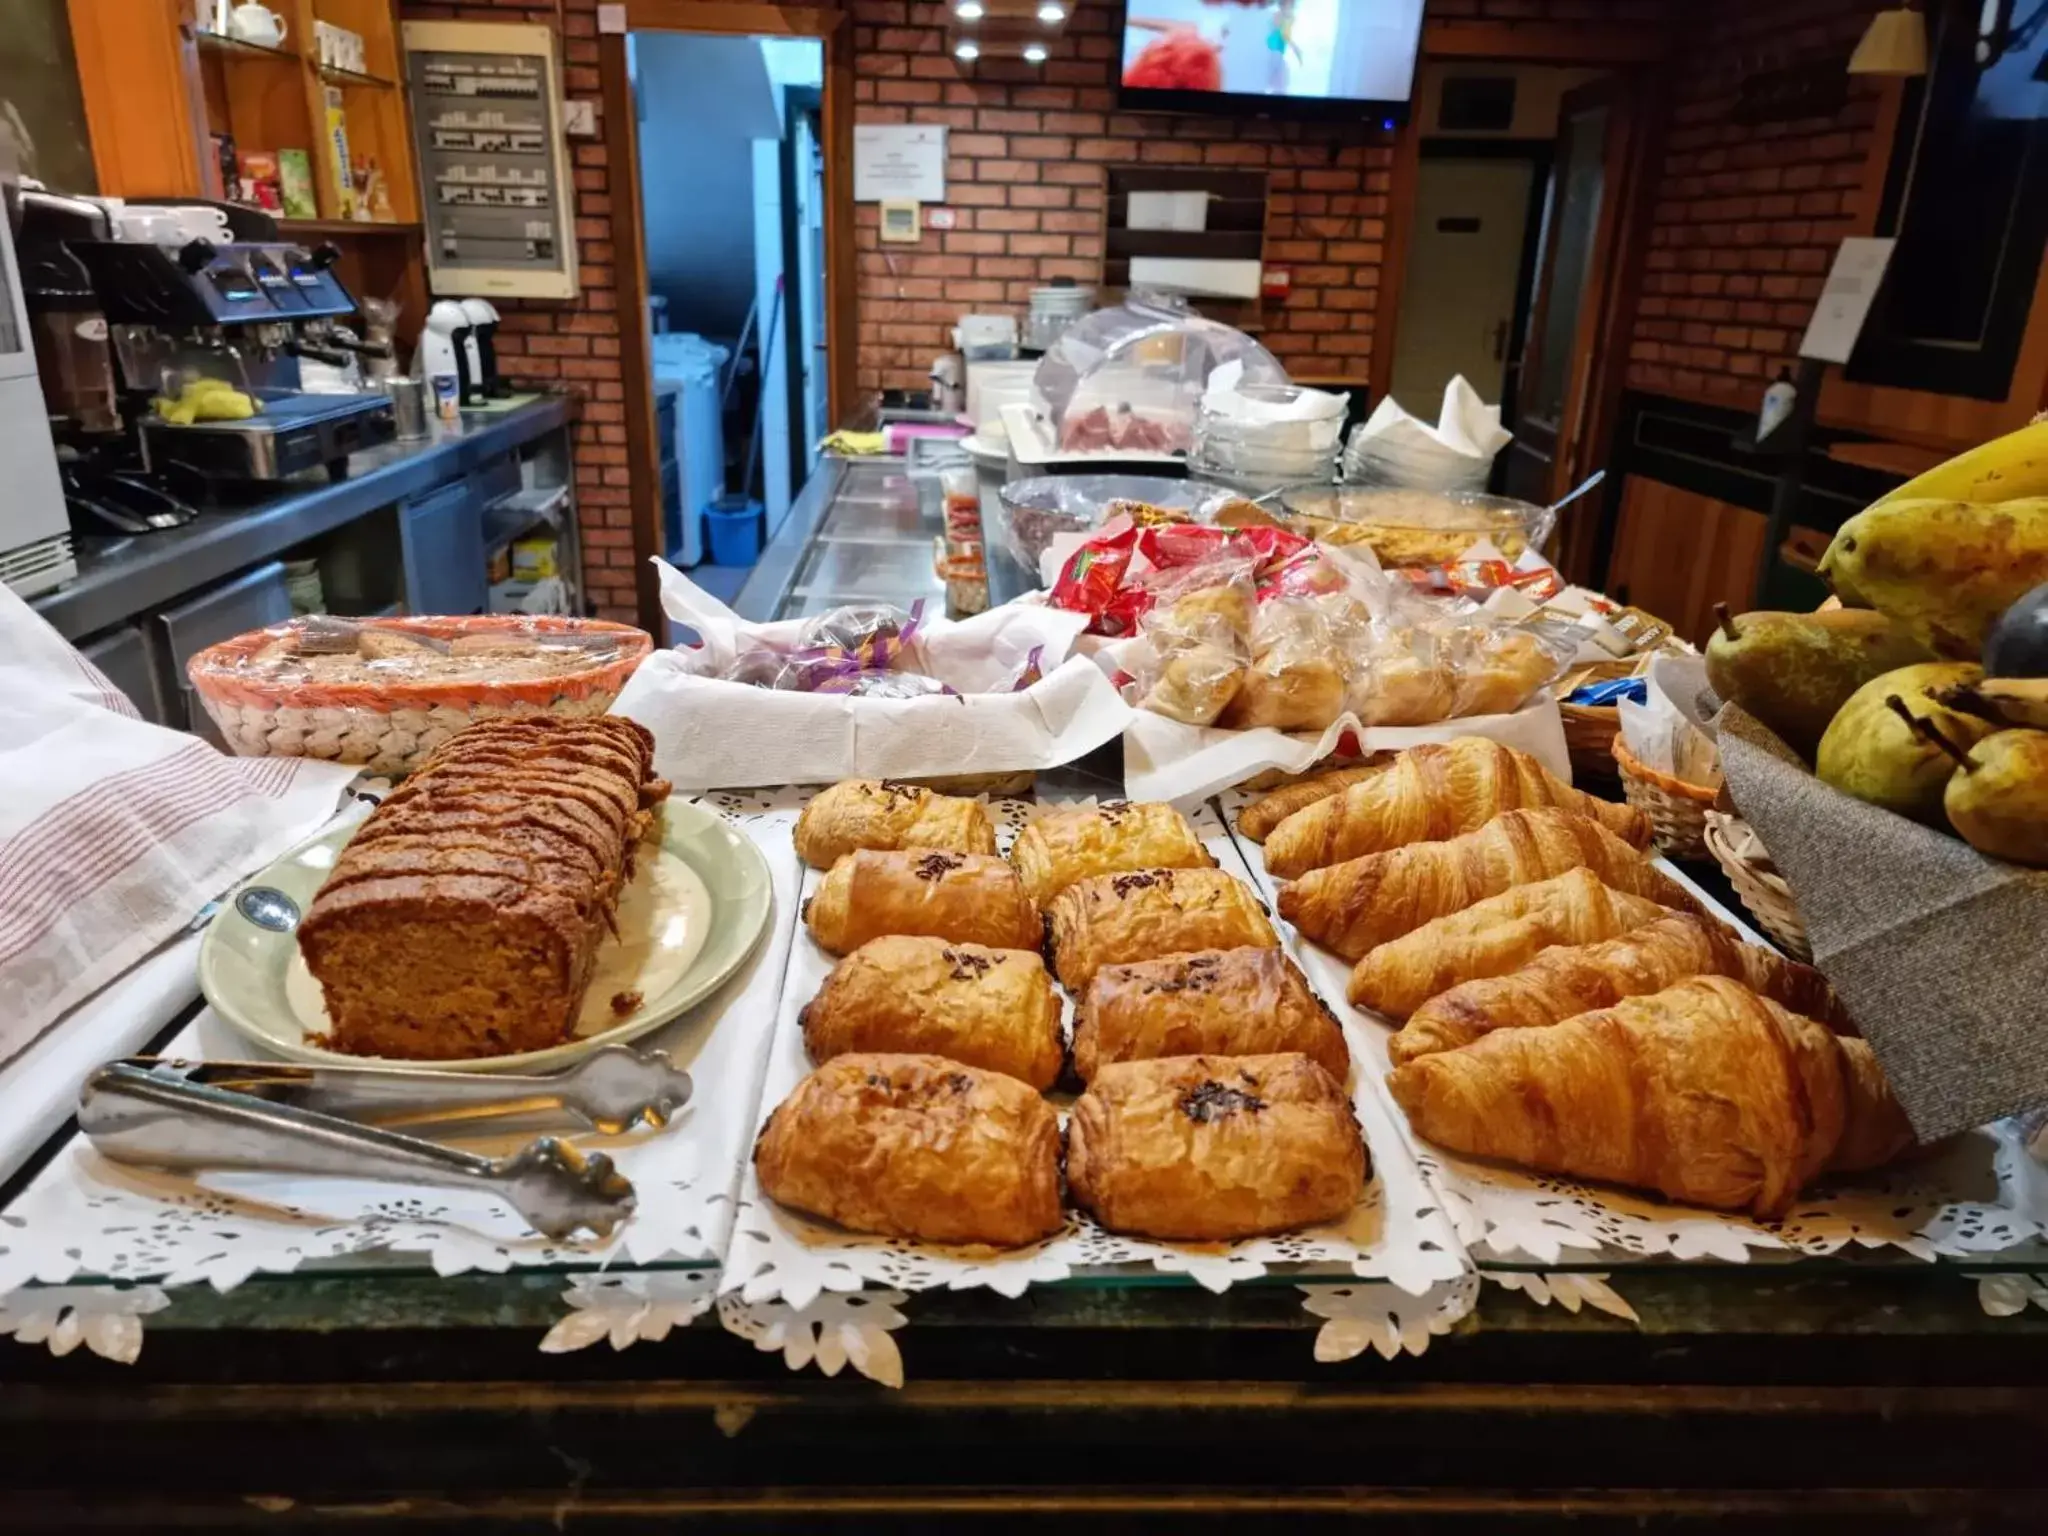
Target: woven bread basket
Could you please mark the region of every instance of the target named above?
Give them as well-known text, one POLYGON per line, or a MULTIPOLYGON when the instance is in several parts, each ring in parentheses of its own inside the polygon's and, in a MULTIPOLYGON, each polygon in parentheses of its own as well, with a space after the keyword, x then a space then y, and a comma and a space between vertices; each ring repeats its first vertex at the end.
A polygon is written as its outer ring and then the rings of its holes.
POLYGON ((1747 824, 1739 816, 1712 809, 1706 815, 1705 842, 1707 848, 1730 881, 1747 911, 1785 953, 1802 962, 1811 961, 1811 947, 1797 906, 1786 880, 1776 873, 1747 824), (1747 856, 1736 850, 1747 842, 1760 851, 1747 856))
POLYGON ((1651 819, 1656 847, 1668 857, 1699 860, 1708 856, 1704 838, 1707 813, 1719 792, 1717 788, 1692 784, 1642 764, 1629 751, 1622 737, 1617 734, 1611 743, 1612 758, 1619 768, 1624 795, 1629 804, 1651 819))

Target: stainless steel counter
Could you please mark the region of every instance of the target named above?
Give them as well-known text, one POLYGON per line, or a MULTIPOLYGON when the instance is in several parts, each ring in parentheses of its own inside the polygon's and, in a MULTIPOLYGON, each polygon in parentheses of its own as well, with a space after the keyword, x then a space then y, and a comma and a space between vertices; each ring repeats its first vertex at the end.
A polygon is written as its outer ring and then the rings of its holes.
POLYGON ((182 527, 137 537, 78 540, 79 577, 32 604, 65 637, 77 640, 246 569, 364 515, 450 481, 567 423, 576 406, 569 396, 545 396, 507 411, 465 413, 458 424, 435 423, 435 436, 421 442, 396 442, 353 455, 348 479, 337 481, 314 478, 291 482, 274 498, 229 510, 207 510, 182 527))
POLYGON ((944 528, 935 486, 922 487, 909 476, 905 459, 894 457, 846 459, 824 457, 734 603, 741 616, 757 622, 810 615, 853 602, 884 601, 906 608, 921 598, 932 613, 944 612, 945 588, 934 569, 935 543, 944 528))

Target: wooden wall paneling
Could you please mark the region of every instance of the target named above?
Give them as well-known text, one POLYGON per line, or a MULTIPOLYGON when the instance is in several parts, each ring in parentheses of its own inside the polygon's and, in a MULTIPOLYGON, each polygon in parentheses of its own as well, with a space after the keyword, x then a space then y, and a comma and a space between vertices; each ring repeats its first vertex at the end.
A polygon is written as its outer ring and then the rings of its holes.
MULTIPOLYGON (((1599 318, 1599 330, 1585 402, 1582 443, 1573 483, 1608 463, 1613 453, 1629 363, 1628 345, 1641 292, 1668 119, 1667 71, 1653 66, 1622 81, 1617 104, 1621 141, 1610 156, 1609 184, 1620 203, 1599 318)), ((1598 498, 1585 501, 1563 514, 1558 563, 1573 581, 1597 585, 1596 553, 1602 541, 1601 510, 1608 502, 1598 498)))
POLYGON ((853 195, 855 106, 854 33, 845 15, 832 18, 824 33, 825 81, 821 106, 821 128, 824 159, 827 371, 829 426, 838 427, 856 413, 858 389, 859 306, 857 244, 853 195))
POLYGON ((194 45, 180 32, 178 7, 170 0, 132 0, 118 5, 102 0, 69 0, 68 14, 100 194, 118 196, 201 195, 206 188, 201 169, 210 155, 201 107, 202 87, 194 45))
POLYGON ((1374 317, 1369 368, 1369 391, 1374 404, 1388 395, 1394 364, 1400 307, 1411 241, 1420 168, 1421 131, 1412 120, 1399 131, 1390 178, 1387 236, 1374 317))
POLYGON ((1703 645, 1714 627, 1714 603, 1725 602, 1739 609, 1748 606, 1768 521, 1763 514, 1633 474, 1626 481, 1607 580, 1610 593, 1671 623, 1682 637, 1703 645))
POLYGON ((599 38, 601 118, 613 203, 612 226, 619 325, 636 603, 639 624, 665 646, 667 631, 660 605, 658 575, 651 562, 665 552, 662 524, 660 454, 651 366, 647 273, 636 116, 624 34, 606 34, 599 38))

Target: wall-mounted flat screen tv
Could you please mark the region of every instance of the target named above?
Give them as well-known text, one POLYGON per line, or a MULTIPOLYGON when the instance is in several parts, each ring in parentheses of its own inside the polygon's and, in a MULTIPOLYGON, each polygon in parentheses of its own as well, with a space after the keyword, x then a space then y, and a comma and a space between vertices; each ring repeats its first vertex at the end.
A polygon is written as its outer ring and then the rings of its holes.
POLYGON ((1227 113, 1327 120, 1403 119, 1413 91, 1425 0, 1127 0, 1123 21, 1120 101, 1125 108, 1227 113))

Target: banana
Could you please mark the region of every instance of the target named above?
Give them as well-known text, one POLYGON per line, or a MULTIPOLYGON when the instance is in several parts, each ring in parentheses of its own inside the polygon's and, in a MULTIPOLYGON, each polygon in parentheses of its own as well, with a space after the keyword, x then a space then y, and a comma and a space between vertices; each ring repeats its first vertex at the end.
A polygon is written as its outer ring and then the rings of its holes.
POLYGON ((1965 452, 1933 468, 1882 497, 1873 506, 1883 506, 1896 501, 1921 499, 1992 502, 2048 495, 2048 419, 2044 419, 1965 452))

